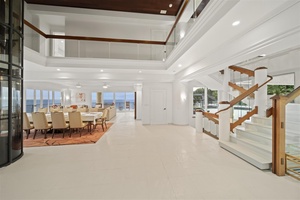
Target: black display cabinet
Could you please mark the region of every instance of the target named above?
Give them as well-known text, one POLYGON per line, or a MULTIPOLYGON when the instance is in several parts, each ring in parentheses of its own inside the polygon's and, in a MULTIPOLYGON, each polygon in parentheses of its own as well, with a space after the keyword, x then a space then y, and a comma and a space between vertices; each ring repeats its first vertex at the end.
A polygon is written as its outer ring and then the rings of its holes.
POLYGON ((0 167, 8 165, 22 157, 23 153, 22 121, 23 101, 22 99, 23 95, 23 25, 24 11, 23 0, 0 0, 0 167))

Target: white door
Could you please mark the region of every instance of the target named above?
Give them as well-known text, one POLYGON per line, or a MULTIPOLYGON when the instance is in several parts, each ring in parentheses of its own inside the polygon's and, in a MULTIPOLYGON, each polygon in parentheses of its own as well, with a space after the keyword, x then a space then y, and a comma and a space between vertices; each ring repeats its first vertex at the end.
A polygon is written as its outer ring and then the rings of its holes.
POLYGON ((167 94, 166 90, 153 90, 151 93, 151 107, 150 105, 151 113, 151 124, 167 124, 167 109, 166 105, 167 101, 167 94))

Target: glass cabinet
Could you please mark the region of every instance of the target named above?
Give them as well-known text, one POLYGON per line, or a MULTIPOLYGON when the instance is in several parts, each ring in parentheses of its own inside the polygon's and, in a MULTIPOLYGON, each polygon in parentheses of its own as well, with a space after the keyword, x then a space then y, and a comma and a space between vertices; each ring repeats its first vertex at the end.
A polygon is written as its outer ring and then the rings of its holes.
POLYGON ((23 154, 22 110, 23 110, 22 96, 23 92, 23 1, 17 0, 0 0, 0 167, 8 165, 20 158, 23 154))

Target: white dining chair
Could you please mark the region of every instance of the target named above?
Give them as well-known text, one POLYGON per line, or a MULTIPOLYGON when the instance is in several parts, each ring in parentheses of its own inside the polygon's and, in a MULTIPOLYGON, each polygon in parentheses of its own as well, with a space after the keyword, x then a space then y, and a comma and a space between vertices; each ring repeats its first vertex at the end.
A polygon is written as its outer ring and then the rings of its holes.
POLYGON ((26 133, 26 139, 28 139, 30 132, 30 130, 34 129, 34 126, 31 124, 30 123, 28 116, 26 112, 23 112, 23 129, 26 133))
POLYGON ((55 130, 62 130, 63 132, 63 137, 64 139, 65 131, 65 130, 69 128, 69 124, 67 122, 66 124, 64 113, 62 112, 51 112, 52 126, 53 131, 52 132, 52 139, 54 136, 55 130))
POLYGON ((72 131, 77 130, 79 131, 80 135, 81 138, 81 132, 88 124, 83 122, 82 120, 81 113, 77 111, 73 111, 75 112, 70 112, 68 113, 69 119, 70 131, 70 135, 69 135, 71 138, 72 131))
POLYGON ((32 113, 32 115, 33 125, 35 129, 35 133, 33 139, 35 139, 36 134, 38 130, 40 130, 42 134, 44 131, 44 137, 46 140, 47 136, 47 131, 52 128, 52 125, 50 124, 48 124, 46 116, 44 112, 36 112, 32 113))

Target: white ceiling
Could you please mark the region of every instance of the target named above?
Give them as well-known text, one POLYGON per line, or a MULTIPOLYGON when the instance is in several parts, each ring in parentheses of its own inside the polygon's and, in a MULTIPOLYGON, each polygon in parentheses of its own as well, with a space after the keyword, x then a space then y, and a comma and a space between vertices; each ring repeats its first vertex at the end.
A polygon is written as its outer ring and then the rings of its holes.
MULTIPOLYGON (((194 26, 178 44, 166 61, 147 61, 107 59, 59 58, 51 58, 42 56, 29 49, 25 48, 25 83, 34 83, 41 82, 47 85, 54 83, 60 87, 74 87, 78 83, 95 90, 105 82, 114 87, 133 87, 134 84, 146 82, 171 82, 175 80, 188 81, 201 81, 201 76, 208 76, 215 73, 229 65, 253 58, 263 53, 269 55, 300 46, 300 41, 291 42, 292 37, 299 39, 300 15, 294 11, 300 8, 299 0, 262 0, 258 1, 248 0, 234 0, 222 1, 212 0, 196 21, 194 26), (234 28, 231 24, 237 20, 241 21, 240 25, 234 28), (292 31, 289 36, 284 36, 288 31, 292 31), (280 27, 283 31, 271 28, 280 27), (183 67, 178 67, 180 63, 183 67)), ((36 15, 40 17, 51 26, 64 26, 63 19, 79 23, 100 22, 107 21, 115 25, 128 23, 138 25, 142 28, 149 25, 158 26, 166 26, 170 28, 175 19, 169 16, 155 16, 139 14, 104 11, 96 11, 88 9, 68 8, 33 5, 27 5, 28 12, 34 16, 36 15)))

